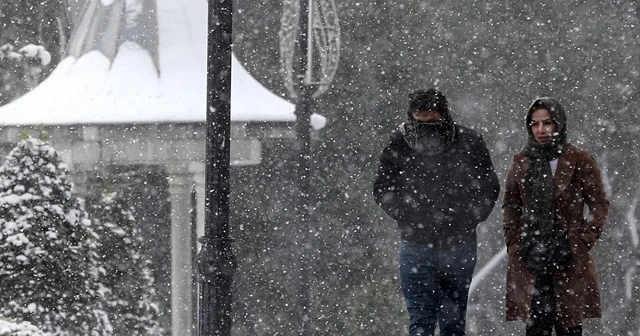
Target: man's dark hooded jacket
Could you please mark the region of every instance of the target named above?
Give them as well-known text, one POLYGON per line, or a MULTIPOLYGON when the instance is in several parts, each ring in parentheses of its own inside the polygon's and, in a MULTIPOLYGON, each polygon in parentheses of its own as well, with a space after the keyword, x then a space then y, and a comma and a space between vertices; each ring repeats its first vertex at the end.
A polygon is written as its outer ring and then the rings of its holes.
POLYGON ((474 242, 476 238, 476 225, 488 218, 499 195, 499 183, 493 167, 489 153, 482 136, 469 128, 455 124, 450 117, 445 101, 444 108, 439 110, 450 130, 450 140, 443 145, 441 151, 435 153, 421 150, 415 144, 416 134, 412 132, 417 122, 411 118, 396 131, 391 134, 389 143, 381 155, 379 168, 373 191, 375 200, 388 215, 397 221, 403 240, 444 248, 452 247, 460 243, 474 242))

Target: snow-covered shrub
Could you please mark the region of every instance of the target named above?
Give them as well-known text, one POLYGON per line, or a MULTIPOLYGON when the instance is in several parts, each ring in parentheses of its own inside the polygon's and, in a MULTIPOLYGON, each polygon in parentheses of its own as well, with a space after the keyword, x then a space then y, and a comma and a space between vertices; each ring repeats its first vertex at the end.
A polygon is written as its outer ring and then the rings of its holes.
POLYGON ((133 215, 133 209, 129 204, 129 198, 121 191, 110 191, 104 188, 98 200, 89 206, 89 211, 96 226, 96 232, 99 237, 98 249, 105 272, 103 283, 109 290, 106 294, 107 304, 105 308, 110 317, 115 335, 142 336, 158 336, 163 333, 158 323, 158 309, 154 301, 155 295, 154 282, 149 265, 149 259, 143 254, 142 247, 143 238, 133 215))
POLYGON ((35 326, 28 322, 16 322, 0 318, 0 336, 49 336, 41 330, 35 326))
POLYGON ((5 59, 16 61, 34 61, 43 66, 48 65, 51 61, 51 55, 43 46, 39 45, 29 44, 15 51, 14 47, 10 44, 7 44, 0 46, 0 60, 5 59))
POLYGON ((82 202, 74 193, 74 187, 69 177, 67 167, 62 163, 57 151, 42 140, 30 138, 20 141, 7 157, 5 162, 0 168, 0 289, 0 315, 34 323, 52 335, 102 336, 111 334, 109 321, 102 309, 101 285, 98 281, 100 272, 96 241, 97 237, 82 202))
POLYGON ((4 105, 15 98, 24 94, 33 88, 43 80, 51 68, 48 65, 52 63, 52 56, 43 46, 39 45, 29 44, 16 50, 13 45, 9 44, 0 45, 0 105, 4 105))

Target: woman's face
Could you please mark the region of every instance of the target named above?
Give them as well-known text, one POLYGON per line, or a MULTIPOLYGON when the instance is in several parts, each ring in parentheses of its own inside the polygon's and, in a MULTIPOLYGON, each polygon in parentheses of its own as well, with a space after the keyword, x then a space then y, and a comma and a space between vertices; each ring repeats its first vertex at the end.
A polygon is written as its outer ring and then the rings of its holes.
POLYGON ((546 144, 550 143, 555 132, 556 132, 557 126, 555 122, 552 118, 551 113, 546 109, 537 109, 532 113, 530 127, 533 135, 537 142, 541 144, 546 144))

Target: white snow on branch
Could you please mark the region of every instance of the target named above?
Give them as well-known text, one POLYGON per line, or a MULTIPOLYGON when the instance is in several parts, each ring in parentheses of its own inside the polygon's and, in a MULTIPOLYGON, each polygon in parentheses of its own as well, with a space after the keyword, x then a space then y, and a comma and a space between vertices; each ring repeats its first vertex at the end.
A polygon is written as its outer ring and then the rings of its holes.
POLYGON ((5 204, 10 205, 14 205, 19 204, 26 201, 36 200, 41 198, 30 193, 24 193, 26 194, 18 195, 14 194, 10 194, 0 198, 0 205, 4 205, 5 204))
POLYGON ((633 293, 635 289, 634 283, 636 270, 638 265, 638 263, 636 260, 635 264, 628 268, 626 272, 625 273, 625 296, 628 300, 629 299, 633 297, 633 293))
POLYGON ((43 67, 49 64, 51 60, 51 55, 44 47, 40 45, 28 44, 20 49, 18 52, 28 58, 37 59, 43 67))
POLYGON ((7 44, 0 46, 0 59, 6 58, 13 61, 21 61, 25 59, 35 59, 40 65, 45 66, 49 64, 51 60, 51 55, 43 46, 39 45, 29 44, 16 51, 11 44, 7 44))
POLYGON ((19 53, 14 51, 14 47, 10 44, 7 44, 0 46, 0 60, 6 58, 13 61, 19 61, 22 57, 23 56, 19 53))
POLYGON ((638 248, 640 241, 638 230, 638 220, 635 214, 636 212, 637 206, 640 201, 640 188, 638 188, 631 202, 631 204, 625 215, 627 222, 629 226, 631 240, 634 248, 638 248))
POLYGON ((469 289, 469 296, 471 296, 471 293, 478 287, 480 283, 494 268, 498 266, 501 261, 507 256, 507 250, 505 246, 501 251, 492 257, 474 276, 469 289))
POLYGON ((607 195, 612 195, 613 184, 615 179, 616 178, 611 175, 613 174, 609 174, 608 163, 609 154, 610 153, 606 152, 602 154, 602 170, 601 168, 603 182, 607 195))

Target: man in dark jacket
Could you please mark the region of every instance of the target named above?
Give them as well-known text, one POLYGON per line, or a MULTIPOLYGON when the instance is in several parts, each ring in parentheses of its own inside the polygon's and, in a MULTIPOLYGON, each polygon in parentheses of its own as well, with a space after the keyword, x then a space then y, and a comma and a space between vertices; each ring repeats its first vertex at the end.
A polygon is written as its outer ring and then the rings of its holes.
POLYGON ((434 335, 435 327, 439 323, 441 336, 465 335, 465 318, 469 288, 476 262, 476 226, 488 217, 499 195, 499 183, 487 148, 482 136, 469 128, 455 124, 450 115, 446 98, 439 90, 432 89, 414 91, 409 97, 408 121, 402 124, 399 130, 392 133, 390 142, 383 151, 373 193, 376 201, 386 213, 398 223, 402 240, 400 251, 400 278, 410 320, 410 336, 434 335))

